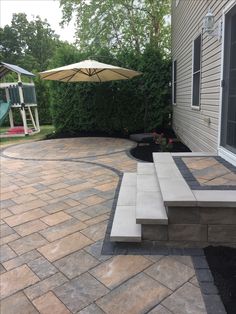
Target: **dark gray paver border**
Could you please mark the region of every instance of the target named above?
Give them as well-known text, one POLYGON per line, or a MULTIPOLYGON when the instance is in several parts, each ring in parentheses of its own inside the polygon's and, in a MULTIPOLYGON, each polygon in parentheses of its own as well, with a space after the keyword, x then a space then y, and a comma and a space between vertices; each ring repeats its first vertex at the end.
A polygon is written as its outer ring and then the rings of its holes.
MULTIPOLYGON (((182 159, 184 157, 180 156, 173 156, 174 161, 186 182, 192 190, 236 190, 236 186, 229 185, 225 185, 211 186, 210 185, 206 186, 201 185, 194 176, 182 159)), ((236 174, 236 167, 235 167, 225 160, 218 156, 213 156, 210 158, 215 158, 219 163, 223 165, 232 172, 236 174)))

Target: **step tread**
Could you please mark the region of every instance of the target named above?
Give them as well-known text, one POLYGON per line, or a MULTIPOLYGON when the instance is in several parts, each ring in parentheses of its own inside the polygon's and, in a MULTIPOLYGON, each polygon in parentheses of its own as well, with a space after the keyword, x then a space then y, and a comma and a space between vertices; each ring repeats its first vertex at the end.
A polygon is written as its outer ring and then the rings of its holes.
POLYGON ((167 206, 196 206, 197 204, 196 198, 183 177, 175 163, 170 153, 154 153, 153 156, 154 162, 159 183, 164 203, 167 206))
POLYGON ((120 191, 116 208, 112 226, 110 237, 110 242, 141 242, 141 225, 137 224, 135 215, 136 195, 137 177, 137 173, 125 173, 122 179, 120 191))
POLYGON ((145 164, 139 163, 137 169, 138 173, 137 174, 137 186, 136 209, 136 222, 142 224, 168 224, 168 219, 162 197, 160 190, 160 188, 155 170, 155 167, 153 163, 145 164))
POLYGON ((156 191, 155 192, 151 192, 143 191, 145 192, 138 191, 137 195, 136 216, 136 222, 142 224, 160 224, 164 225, 168 224, 168 219, 162 197, 161 193, 156 191))
POLYGON ((135 206, 117 206, 114 218, 111 232, 110 236, 110 240, 113 242, 141 242, 141 225, 136 223, 135 214, 135 206))

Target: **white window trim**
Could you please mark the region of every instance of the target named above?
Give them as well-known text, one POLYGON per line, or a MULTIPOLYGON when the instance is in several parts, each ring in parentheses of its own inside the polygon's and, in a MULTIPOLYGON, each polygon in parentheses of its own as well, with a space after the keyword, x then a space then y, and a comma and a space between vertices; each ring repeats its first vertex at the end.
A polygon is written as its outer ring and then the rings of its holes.
POLYGON ((191 109, 196 110, 201 110, 201 83, 202 65, 202 33, 200 33, 193 39, 192 46, 192 74, 191 93, 191 109), (194 72, 194 44, 195 40, 200 36, 201 36, 200 55, 200 70, 198 71, 194 72), (198 73, 196 72, 200 72, 199 87, 199 105, 193 105, 193 79, 194 73, 198 73))
MULTIPOLYGON (((221 130, 222 124, 221 126, 222 120, 222 110, 223 94, 223 90, 221 86, 220 93, 220 104, 219 111, 218 138, 218 155, 229 162, 235 166, 236 166, 236 155, 232 152, 226 149, 225 147, 221 146, 221 130)), ((225 34, 225 16, 236 4, 236 0, 232 0, 223 10, 222 15, 222 21, 223 19, 222 28, 222 36, 221 57, 221 83, 223 79, 224 69, 224 54, 225 34)))
MULTIPOLYGON (((176 82, 176 87, 177 85, 177 59, 173 59, 172 64, 172 105, 177 106, 175 105, 178 103, 174 102, 174 83, 176 82), (176 80, 175 82, 174 79, 174 62, 176 62, 176 80)), ((176 97, 177 95, 177 87, 176 89, 176 97)))

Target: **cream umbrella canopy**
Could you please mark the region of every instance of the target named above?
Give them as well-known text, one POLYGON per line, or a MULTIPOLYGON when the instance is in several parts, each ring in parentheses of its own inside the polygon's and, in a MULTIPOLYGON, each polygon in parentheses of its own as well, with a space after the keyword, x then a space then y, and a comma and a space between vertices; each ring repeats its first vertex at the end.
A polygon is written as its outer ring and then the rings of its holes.
POLYGON ((143 74, 140 72, 107 64, 98 62, 93 60, 86 60, 81 62, 68 65, 39 73, 42 79, 47 80, 53 80, 65 82, 101 82, 117 80, 125 80, 143 74))

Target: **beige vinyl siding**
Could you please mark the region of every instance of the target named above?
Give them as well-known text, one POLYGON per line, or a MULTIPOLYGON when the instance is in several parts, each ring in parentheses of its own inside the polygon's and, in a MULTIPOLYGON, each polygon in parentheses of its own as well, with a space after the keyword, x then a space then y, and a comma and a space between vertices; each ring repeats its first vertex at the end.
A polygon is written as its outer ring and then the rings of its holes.
POLYGON ((202 34, 201 81, 200 106, 199 110, 191 107, 192 101, 192 57, 193 41, 202 31, 203 19, 207 12, 209 7, 215 16, 216 26, 222 17, 222 12, 224 8, 231 0, 222 1, 216 0, 200 0, 196 1, 190 0, 180 0, 178 6, 175 8, 175 0, 172 0, 172 56, 173 60, 177 60, 177 87, 176 106, 173 107, 173 126, 177 134, 188 147, 193 151, 217 151, 218 142, 219 122, 220 95, 221 89, 220 85, 221 73, 221 43, 215 38, 211 38, 204 33, 202 34), (210 125, 208 122, 210 118, 210 125))

